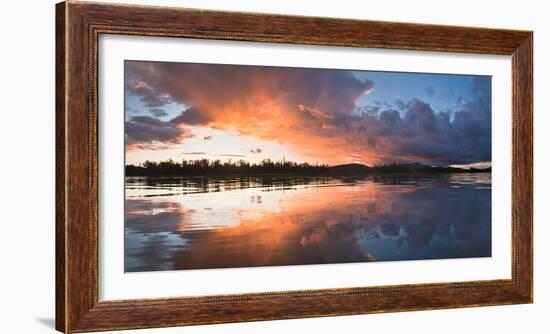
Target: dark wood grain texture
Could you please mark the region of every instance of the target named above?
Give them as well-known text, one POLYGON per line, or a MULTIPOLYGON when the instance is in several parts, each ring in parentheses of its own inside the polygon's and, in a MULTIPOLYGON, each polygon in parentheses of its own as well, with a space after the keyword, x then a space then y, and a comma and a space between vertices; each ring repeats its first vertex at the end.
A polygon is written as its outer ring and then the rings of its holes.
POLYGON ((65 148, 66 131, 65 120, 66 101, 65 90, 66 85, 65 78, 65 53, 66 45, 65 41, 66 31, 65 11, 66 7, 63 2, 56 7, 56 96, 56 252, 56 314, 55 325, 58 330, 65 330, 66 326, 65 306, 66 304, 65 295, 66 297, 65 289, 67 282, 65 275, 66 243, 65 198, 66 189, 64 188, 66 183, 65 172, 65 148))
POLYGON ((533 52, 532 32, 522 31, 322 18, 211 11, 75 2, 65 2, 57 5, 56 12, 56 311, 56 327, 59 331, 72 332, 154 327, 353 314, 526 303, 532 302, 533 263, 532 258, 532 157, 533 52), (98 187, 97 182, 97 46, 99 34, 118 34, 234 40, 452 52, 512 55, 513 168, 512 193, 512 209, 512 278, 503 280, 298 291, 235 295, 118 301, 98 301, 97 244, 98 187))

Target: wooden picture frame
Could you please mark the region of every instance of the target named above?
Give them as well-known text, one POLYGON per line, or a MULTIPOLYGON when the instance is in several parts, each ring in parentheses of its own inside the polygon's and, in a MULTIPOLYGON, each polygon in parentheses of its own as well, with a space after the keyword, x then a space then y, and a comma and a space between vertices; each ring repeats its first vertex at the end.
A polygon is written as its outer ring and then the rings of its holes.
POLYGON ((527 303, 533 302, 532 198, 533 178, 532 168, 533 156, 533 32, 523 31, 325 18, 212 11, 188 9, 105 4, 67 1, 56 6, 56 329, 65 332, 79 332, 296 318, 527 303), (330 289, 214 296, 114 301, 98 301, 98 103, 98 37, 102 34, 181 37, 205 39, 252 41, 428 51, 508 55, 512 56, 512 176, 512 208, 503 208, 512 212, 512 278, 498 280, 330 289))

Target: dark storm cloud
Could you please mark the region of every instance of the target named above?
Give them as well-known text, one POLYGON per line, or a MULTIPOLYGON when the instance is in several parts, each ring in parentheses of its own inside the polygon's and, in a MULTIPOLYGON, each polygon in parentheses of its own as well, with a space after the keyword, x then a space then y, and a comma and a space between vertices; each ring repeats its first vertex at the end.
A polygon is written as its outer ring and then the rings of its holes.
POLYGON ((477 100, 468 102, 461 110, 454 113, 454 118, 451 122, 449 113, 441 113, 435 114, 428 104, 418 101, 411 106, 404 117, 405 131, 413 140, 406 144, 401 145, 399 150, 405 154, 430 157, 433 161, 448 162, 464 162, 469 163, 479 161, 491 161, 491 133, 490 104, 477 100))
POLYGON ((140 110, 127 106, 125 106, 125 113, 128 115, 132 114, 133 115, 137 115, 141 113, 140 110))
POLYGON ((450 113, 435 113, 428 103, 418 100, 412 100, 406 104, 405 112, 403 116, 397 111, 389 109, 381 112, 378 118, 367 116, 347 119, 341 127, 351 129, 350 137, 358 137, 360 133, 371 134, 365 140, 365 145, 373 145, 368 141, 372 138, 376 138, 376 147, 382 157, 387 152, 382 160, 387 162, 404 160, 425 161, 443 164, 460 163, 467 163, 491 160, 491 123, 490 90, 478 91, 477 98, 469 101, 463 105, 461 109, 455 112, 452 120, 450 113))
POLYGON ((149 109, 149 113, 156 117, 163 117, 168 115, 166 111, 164 109, 156 108, 151 108, 153 109, 149 109))
POLYGON ((128 80, 128 74, 127 72, 125 77, 126 83, 126 91, 131 94, 138 96, 145 107, 150 108, 158 108, 163 107, 171 103, 173 103, 173 99, 169 95, 161 93, 154 88, 150 86, 146 83, 142 81, 136 81, 128 80))
POLYGON ((170 122, 177 125, 181 124, 196 125, 203 125, 207 124, 212 120, 207 113, 201 111, 193 107, 191 107, 181 112, 181 114, 175 117, 170 122))
POLYGON ((128 149, 131 149, 137 147, 143 148, 145 146, 157 143, 169 144, 179 144, 183 139, 192 137, 191 132, 187 129, 176 126, 168 122, 164 122, 155 118, 147 116, 136 116, 125 122, 125 142, 128 149))
POLYGON ((153 108, 163 107, 173 102, 171 98, 166 96, 145 96, 140 99, 144 105, 144 106, 148 107, 153 108))

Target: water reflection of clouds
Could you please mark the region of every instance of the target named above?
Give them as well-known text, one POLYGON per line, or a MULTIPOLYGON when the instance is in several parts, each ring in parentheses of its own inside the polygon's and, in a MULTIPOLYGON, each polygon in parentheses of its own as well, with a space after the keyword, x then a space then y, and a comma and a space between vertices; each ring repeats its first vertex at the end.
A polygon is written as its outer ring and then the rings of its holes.
MULTIPOLYGON (((261 186, 254 182, 219 189, 202 182, 202 188, 215 189, 211 192, 192 192, 185 195, 147 197, 149 191, 146 185, 137 183, 141 196, 128 197, 126 201, 126 247, 125 262, 127 271, 279 265, 332 263, 491 256, 490 176, 465 175, 456 178, 439 176, 419 179, 384 177, 350 180, 319 180, 300 184, 296 181, 289 189, 289 182, 260 181, 261 186), (461 188, 451 188, 456 181, 461 183, 461 188)), ((163 187, 162 180, 150 181, 155 183, 151 192, 163 187)), ((172 179, 167 187, 178 188, 172 179)))

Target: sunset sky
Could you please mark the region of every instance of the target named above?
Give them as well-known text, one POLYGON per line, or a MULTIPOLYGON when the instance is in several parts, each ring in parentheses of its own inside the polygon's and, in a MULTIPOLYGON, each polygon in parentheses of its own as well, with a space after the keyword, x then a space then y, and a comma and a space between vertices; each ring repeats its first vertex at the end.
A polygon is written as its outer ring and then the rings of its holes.
POLYGON ((491 165, 491 78, 487 76, 453 75, 250 66, 155 62, 125 61, 125 118, 126 164, 137 164, 146 161, 194 159, 247 160, 255 163, 264 159, 333 164, 360 163, 371 165, 395 162, 419 162, 431 165, 491 165))

